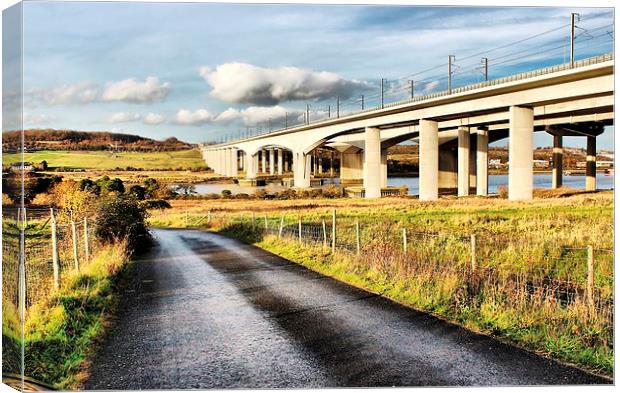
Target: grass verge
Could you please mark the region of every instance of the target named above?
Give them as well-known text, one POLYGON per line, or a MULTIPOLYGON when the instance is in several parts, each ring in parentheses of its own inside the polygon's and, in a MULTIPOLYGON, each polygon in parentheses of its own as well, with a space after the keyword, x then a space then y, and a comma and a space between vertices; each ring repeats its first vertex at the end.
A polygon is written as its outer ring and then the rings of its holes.
POLYGON ((397 254, 386 255, 385 250, 376 250, 361 256, 342 254, 331 255, 330 250, 319 245, 308 244, 300 245, 296 240, 280 239, 276 236, 262 236, 249 228, 234 224, 220 228, 220 233, 252 244, 325 275, 378 294, 419 310, 428 312, 477 332, 490 335, 545 356, 572 363, 596 373, 612 377, 613 370, 613 328, 609 328, 603 320, 591 314, 584 303, 577 302, 565 307, 559 307, 548 299, 533 297, 508 285, 483 287, 472 291, 472 278, 464 276, 458 268, 442 270, 442 274, 435 274, 434 267, 404 265, 397 254))
MULTIPOLYGON (((61 287, 44 300, 30 307, 26 318, 24 331, 25 357, 25 375, 50 385, 57 389, 72 390, 79 388, 80 384, 86 377, 87 359, 93 353, 95 345, 102 338, 110 316, 113 312, 117 303, 116 289, 128 267, 128 255, 126 245, 121 243, 102 246, 92 259, 79 273, 75 273, 65 281, 61 287)), ((13 322, 3 320, 3 341, 13 342, 19 329, 13 322)))

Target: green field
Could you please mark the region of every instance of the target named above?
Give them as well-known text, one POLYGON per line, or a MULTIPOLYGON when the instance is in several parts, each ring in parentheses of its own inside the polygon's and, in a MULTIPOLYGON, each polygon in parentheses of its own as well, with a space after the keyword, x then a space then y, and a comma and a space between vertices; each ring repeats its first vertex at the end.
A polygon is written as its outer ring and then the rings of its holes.
MULTIPOLYGON (((24 161, 38 163, 45 160, 50 168, 82 169, 89 170, 108 170, 131 167, 147 170, 164 169, 187 169, 203 167, 206 165, 197 149, 190 150, 165 152, 121 152, 99 151, 39 151, 25 154, 24 161)), ((3 165, 21 161, 20 154, 3 154, 3 165)))

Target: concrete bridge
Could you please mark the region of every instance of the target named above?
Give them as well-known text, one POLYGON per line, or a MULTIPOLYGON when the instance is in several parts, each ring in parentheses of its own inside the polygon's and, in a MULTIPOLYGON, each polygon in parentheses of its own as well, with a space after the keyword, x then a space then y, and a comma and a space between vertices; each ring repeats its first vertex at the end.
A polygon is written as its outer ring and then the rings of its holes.
POLYGON ((562 136, 583 136, 587 147, 586 190, 596 190, 596 137, 602 133, 605 125, 613 125, 614 65, 613 55, 608 54, 575 62, 541 69, 390 104, 380 107, 276 131, 236 141, 214 145, 201 146, 204 159, 216 173, 232 177, 243 176, 247 179, 256 179, 260 173, 274 175, 292 171, 294 187, 310 188, 313 177, 319 175, 317 149, 339 155, 339 174, 343 184, 363 184, 365 198, 378 198, 387 186, 387 149, 406 140, 416 141, 419 146, 419 195, 421 200, 437 200, 440 189, 454 189, 460 197, 471 194, 488 195, 488 143, 508 137, 509 155, 509 200, 531 200, 533 189, 533 134, 540 131, 552 134, 554 143, 553 187, 562 186, 562 136))

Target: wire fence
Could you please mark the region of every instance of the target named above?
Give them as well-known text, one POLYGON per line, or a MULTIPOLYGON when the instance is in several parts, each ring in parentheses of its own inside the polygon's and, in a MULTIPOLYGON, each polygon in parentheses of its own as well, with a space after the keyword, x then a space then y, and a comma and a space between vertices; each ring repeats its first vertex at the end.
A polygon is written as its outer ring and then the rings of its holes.
POLYGON ((87 217, 77 221, 59 220, 52 209, 41 209, 3 208, 3 274, 2 278, 4 300, 19 306, 20 258, 23 254, 24 278, 24 306, 27 308, 49 295, 54 288, 59 288, 70 274, 78 271, 88 263, 97 244, 94 240, 94 231, 87 217), (19 246, 23 238, 23 247, 19 246))
MULTIPOLYGON (((302 245, 323 247, 335 254, 347 255, 383 271, 409 277, 427 275, 429 281, 440 276, 452 275, 465 284, 474 298, 477 293, 492 291, 500 292, 509 297, 521 297, 530 302, 544 302, 561 308, 580 304, 609 322, 613 317, 613 275, 614 256, 613 249, 588 246, 565 246, 543 239, 520 236, 509 238, 488 233, 471 234, 431 231, 399 222, 367 222, 351 216, 339 217, 335 213, 307 216, 294 212, 259 214, 255 212, 209 212, 205 214, 182 214, 183 225, 190 227, 228 227, 234 230, 245 230, 263 236, 268 235, 296 242, 302 245)), ((153 214, 154 221, 179 220, 163 212, 153 214)))

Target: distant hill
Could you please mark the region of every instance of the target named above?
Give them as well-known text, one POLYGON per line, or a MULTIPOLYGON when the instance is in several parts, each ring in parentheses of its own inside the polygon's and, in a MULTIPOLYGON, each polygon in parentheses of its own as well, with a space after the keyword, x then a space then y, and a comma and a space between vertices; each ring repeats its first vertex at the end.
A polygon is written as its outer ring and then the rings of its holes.
MULTIPOLYGON (((107 132, 94 132, 48 129, 32 129, 24 131, 26 151, 47 150, 101 150, 124 151, 174 151, 190 149, 194 145, 179 140, 173 137, 160 141, 135 135, 107 132)), ((20 149, 21 131, 7 131, 2 133, 2 152, 15 152, 20 149)))

